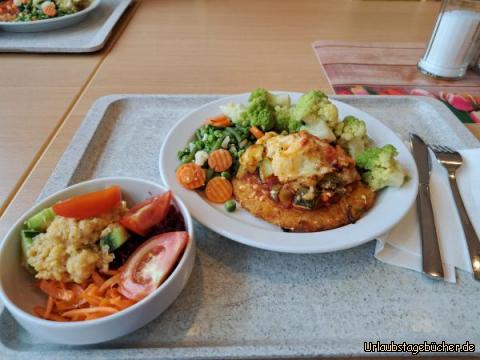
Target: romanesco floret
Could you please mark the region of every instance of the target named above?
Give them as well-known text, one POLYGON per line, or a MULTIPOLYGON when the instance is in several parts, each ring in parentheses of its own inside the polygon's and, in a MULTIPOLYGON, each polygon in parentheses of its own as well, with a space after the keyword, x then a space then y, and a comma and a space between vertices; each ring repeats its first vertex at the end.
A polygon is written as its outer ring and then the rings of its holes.
POLYGON ((301 96, 297 102, 294 113, 296 121, 302 121, 307 124, 316 122, 322 120, 332 129, 334 129, 339 121, 338 116, 338 111, 335 105, 330 102, 328 98, 323 92, 317 90, 313 90, 301 96))
POLYGON ((295 132, 299 131, 299 130, 302 125, 302 123, 293 119, 292 114, 292 108, 285 106, 281 106, 277 105, 275 108, 276 121, 275 130, 279 133, 285 131, 289 133, 295 132))
POLYGON ((380 148, 378 147, 368 149, 360 155, 356 157, 356 166, 363 169, 362 178, 372 189, 376 191, 388 186, 401 187, 406 179, 406 172, 395 158, 399 154, 394 146, 389 144, 380 148))
POLYGON ((338 144, 342 146, 348 153, 351 157, 355 159, 358 155, 364 152, 367 148, 371 146, 371 139, 368 137, 365 122, 353 116, 347 116, 342 122, 338 123, 335 129, 335 133, 337 137, 338 144))
POLYGON ((267 90, 259 88, 254 91, 250 94, 249 101, 246 112, 242 114, 239 123, 243 126, 255 126, 264 131, 268 131, 274 128, 276 122, 275 115, 275 111, 273 105, 271 105, 270 100, 271 94, 267 90))

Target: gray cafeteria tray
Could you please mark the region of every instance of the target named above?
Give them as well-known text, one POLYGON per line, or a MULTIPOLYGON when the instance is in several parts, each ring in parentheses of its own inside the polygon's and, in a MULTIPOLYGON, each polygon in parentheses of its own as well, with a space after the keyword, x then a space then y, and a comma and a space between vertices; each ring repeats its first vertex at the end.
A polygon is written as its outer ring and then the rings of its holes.
POLYGON ((100 5, 83 21, 77 24, 57 30, 51 31, 31 33, 17 33, 0 31, 0 52, 18 52, 41 53, 87 53, 96 51, 103 48, 113 29, 116 24, 130 4, 132 0, 102 0, 100 5))
MULTIPOLYGON (((31 359, 170 359, 174 358, 197 359, 267 358, 329 356, 364 356, 364 341, 423 343, 427 341, 469 342, 480 345, 480 300, 478 296, 480 285, 468 274, 459 272, 457 284, 433 281, 416 272, 384 264, 374 258, 374 242, 348 250, 324 254, 302 255, 271 252, 248 247, 222 237, 197 223, 195 228, 198 245, 196 264, 188 284, 174 304, 158 318, 143 328, 123 338, 92 346, 60 346, 32 337, 16 323, 5 310, 0 317, 0 358, 31 359)), ((160 182, 157 157, 166 132, 186 113, 220 96, 170 95, 114 95, 99 99, 92 108, 42 191, 40 198, 74 183, 92 178, 118 175, 140 177, 160 182)), ((409 130, 418 133, 428 141, 460 148, 479 147, 479 143, 440 102, 428 98, 410 97, 348 97, 338 96, 340 100, 366 111, 383 121, 406 140, 409 130)))

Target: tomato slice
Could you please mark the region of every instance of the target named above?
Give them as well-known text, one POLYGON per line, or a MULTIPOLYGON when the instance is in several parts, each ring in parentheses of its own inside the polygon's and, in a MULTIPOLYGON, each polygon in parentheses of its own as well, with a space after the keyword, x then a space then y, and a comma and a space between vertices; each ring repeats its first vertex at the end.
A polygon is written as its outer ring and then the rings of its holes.
POLYGON ((97 216, 107 212, 116 207, 120 204, 122 197, 121 188, 118 186, 113 186, 102 190, 98 191, 76 196, 60 202, 56 204, 52 207, 55 214, 65 217, 74 218, 78 220, 97 216))
POLYGON ((121 219, 120 222, 123 226, 135 233, 144 236, 146 236, 151 228, 161 222, 169 212, 172 195, 171 190, 161 195, 155 196, 140 203, 131 208, 121 219))
POLYGON ((135 250, 126 263, 122 268, 119 286, 119 292, 127 298, 138 301, 150 294, 167 278, 183 252, 188 242, 188 233, 184 231, 166 233, 156 236, 148 240, 135 250))

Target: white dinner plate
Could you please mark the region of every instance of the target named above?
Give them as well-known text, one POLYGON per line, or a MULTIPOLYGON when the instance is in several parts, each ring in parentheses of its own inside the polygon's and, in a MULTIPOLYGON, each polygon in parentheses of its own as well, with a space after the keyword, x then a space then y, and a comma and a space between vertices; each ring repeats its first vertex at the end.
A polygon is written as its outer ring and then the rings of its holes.
MULTIPOLYGON (((236 211, 232 213, 227 212, 222 205, 217 205, 206 200, 201 193, 185 189, 176 180, 175 171, 179 164, 176 154, 188 144, 193 137, 196 129, 200 127, 205 119, 220 114, 219 106, 231 102, 247 104, 249 93, 220 99, 205 105, 188 114, 176 124, 167 135, 160 152, 159 162, 160 172, 163 182, 184 201, 195 219, 207 227, 228 238, 250 246, 268 250, 293 253, 315 253, 335 251, 354 247, 374 239, 388 231, 404 217, 415 200, 418 187, 418 175, 414 159, 402 140, 391 130, 377 119, 362 111, 339 101, 331 100, 338 108, 341 120, 347 115, 353 115, 365 121, 369 135, 378 146, 389 144, 395 145, 399 153, 398 159, 408 172, 410 179, 402 188, 388 188, 379 192, 373 208, 354 224, 350 224, 332 230, 309 233, 286 233, 279 227, 257 218, 238 206, 236 211)), ((283 92, 274 93, 289 93, 293 103, 300 97, 301 93, 283 92)))
POLYGON ((57 30, 65 27, 73 25, 85 19, 91 12, 97 8, 101 1, 102 0, 92 0, 91 4, 86 8, 76 13, 48 19, 24 22, 10 22, 0 21, 0 30, 11 32, 37 32, 57 30))

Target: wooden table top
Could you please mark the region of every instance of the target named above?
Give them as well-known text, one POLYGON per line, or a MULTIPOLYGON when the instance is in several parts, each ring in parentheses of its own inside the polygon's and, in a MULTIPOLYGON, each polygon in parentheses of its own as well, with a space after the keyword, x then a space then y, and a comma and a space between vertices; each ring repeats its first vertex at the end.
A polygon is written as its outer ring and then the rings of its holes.
MULTIPOLYGON (((257 87, 303 91, 316 88, 332 92, 311 48, 311 42, 321 39, 360 41, 402 41, 409 42, 426 41, 430 34, 439 6, 438 2, 403 2, 350 0, 242 1, 215 1, 143 0, 136 9, 132 19, 112 48, 95 55, 0 55, 3 68, 0 74, 0 127, 8 131, 0 131, 0 171, 2 175, 0 186, 0 202, 10 202, 6 194, 16 194, 0 220, 0 239, 16 219, 32 205, 89 108, 98 97, 114 93, 229 93, 245 92, 257 87), (19 64, 29 69, 24 73, 15 73, 19 64), (19 107, 14 104, 20 99, 30 101, 19 107)), ((480 127, 474 128, 480 139, 480 127)))

